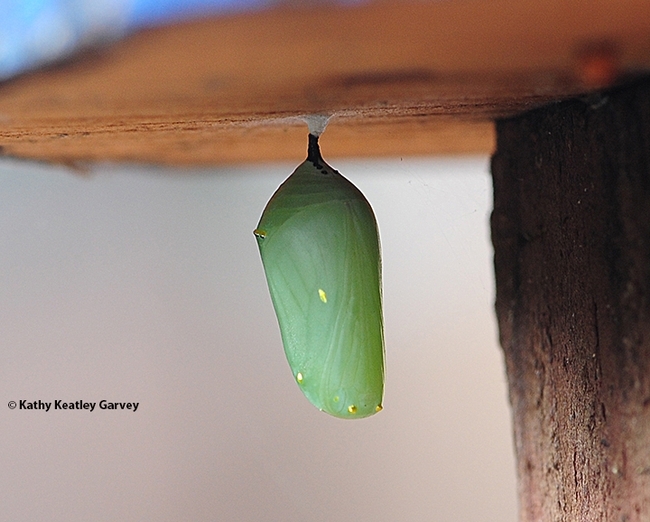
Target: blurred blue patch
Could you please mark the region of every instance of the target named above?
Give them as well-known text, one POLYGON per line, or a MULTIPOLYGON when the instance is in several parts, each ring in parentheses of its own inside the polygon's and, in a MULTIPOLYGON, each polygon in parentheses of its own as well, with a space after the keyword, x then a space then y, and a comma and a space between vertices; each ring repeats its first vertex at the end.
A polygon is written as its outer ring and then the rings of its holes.
POLYGON ((130 20, 130 25, 134 27, 151 25, 161 23, 166 23, 184 18, 229 12, 235 12, 262 8, 277 2, 270 0, 188 0, 184 1, 176 0, 137 0, 133 2, 130 20))
POLYGON ((195 16, 254 9, 270 5, 270 0, 33 0, 0 0, 0 81, 8 79, 20 72, 62 59, 80 49, 114 40, 135 29, 195 16))

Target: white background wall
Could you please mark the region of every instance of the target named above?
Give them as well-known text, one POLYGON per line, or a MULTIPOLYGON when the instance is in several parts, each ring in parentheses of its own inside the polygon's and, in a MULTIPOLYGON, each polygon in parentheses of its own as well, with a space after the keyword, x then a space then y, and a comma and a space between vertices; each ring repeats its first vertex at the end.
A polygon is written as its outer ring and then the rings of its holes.
POLYGON ((84 177, 59 168, 6 160, 0 162, 0 521, 368 521, 515 521, 516 507, 512 440, 504 373, 493 313, 492 253, 488 227, 491 193, 487 158, 439 159, 434 160, 330 162, 357 185, 372 203, 379 223, 383 248, 387 375, 384 411, 365 420, 343 421, 319 412, 302 396, 286 363, 253 232, 267 199, 296 165, 186 171, 100 166, 84 177), (10 411, 9 400, 139 401, 139 411, 10 411))

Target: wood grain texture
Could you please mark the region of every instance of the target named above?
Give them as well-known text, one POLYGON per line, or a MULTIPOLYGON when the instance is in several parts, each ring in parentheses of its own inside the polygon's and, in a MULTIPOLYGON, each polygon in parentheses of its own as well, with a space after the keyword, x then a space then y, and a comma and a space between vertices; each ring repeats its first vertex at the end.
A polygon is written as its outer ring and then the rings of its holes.
POLYGON ((521 514, 520 521, 644 522, 650 519, 650 288, 650 83, 649 79, 611 92, 594 102, 570 101, 497 122, 498 143, 492 163, 495 202, 492 223, 497 291, 496 308, 507 370, 515 436, 521 514))
POLYGON ((437 2, 373 2, 352 6, 279 7, 256 13, 203 20, 141 32, 109 48, 93 51, 50 69, 25 75, 0 86, 0 145, 8 155, 64 162, 119 160, 185 164, 204 164, 303 158, 305 128, 291 118, 305 113, 326 112, 337 115, 323 141, 328 157, 491 152, 494 146, 493 118, 512 115, 542 104, 594 90, 650 68, 650 4, 641 0, 597 0, 587 3, 577 0, 458 0, 437 2))

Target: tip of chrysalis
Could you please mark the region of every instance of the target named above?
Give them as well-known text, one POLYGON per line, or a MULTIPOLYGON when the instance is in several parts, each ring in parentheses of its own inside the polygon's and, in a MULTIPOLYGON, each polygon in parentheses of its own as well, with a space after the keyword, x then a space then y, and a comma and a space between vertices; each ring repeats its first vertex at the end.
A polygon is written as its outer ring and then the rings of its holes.
POLYGON ((302 117, 307 124, 309 129, 309 133, 313 135, 318 138, 324 131, 332 115, 316 114, 314 115, 307 115, 302 117))
POLYGON ((308 137, 308 149, 307 160, 311 162, 318 169, 322 168, 323 160, 321 154, 318 140, 319 140, 318 136, 310 133, 308 137))
POLYGON ((302 117, 307 124, 309 129, 309 138, 307 160, 311 162, 318 170, 323 168, 324 161, 321 155, 320 149, 318 141, 320 136, 324 131, 332 115, 314 114, 312 115, 307 115, 302 117))

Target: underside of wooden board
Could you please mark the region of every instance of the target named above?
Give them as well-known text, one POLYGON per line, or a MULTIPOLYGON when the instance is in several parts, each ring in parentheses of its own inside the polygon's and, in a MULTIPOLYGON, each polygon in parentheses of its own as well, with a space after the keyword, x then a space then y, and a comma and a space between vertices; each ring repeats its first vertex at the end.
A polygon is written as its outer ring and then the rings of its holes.
POLYGON ((587 104, 600 102, 592 92, 650 70, 650 3, 639 0, 595 0, 587 3, 579 0, 459 0, 435 2, 373 2, 349 6, 325 5, 275 8, 255 13, 202 20, 140 32, 110 47, 89 51, 65 63, 0 84, 0 145, 4 154, 54 162, 119 161, 198 165, 303 158, 307 130, 297 117, 311 113, 335 114, 322 142, 327 156, 394 156, 492 152, 494 144, 493 118, 511 115, 566 97, 583 96, 587 104))

